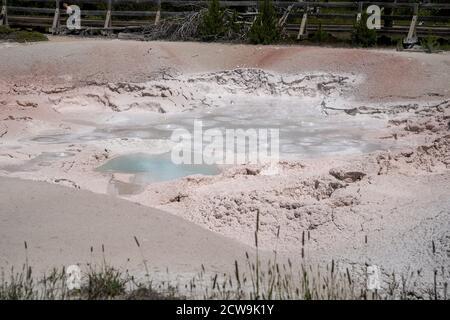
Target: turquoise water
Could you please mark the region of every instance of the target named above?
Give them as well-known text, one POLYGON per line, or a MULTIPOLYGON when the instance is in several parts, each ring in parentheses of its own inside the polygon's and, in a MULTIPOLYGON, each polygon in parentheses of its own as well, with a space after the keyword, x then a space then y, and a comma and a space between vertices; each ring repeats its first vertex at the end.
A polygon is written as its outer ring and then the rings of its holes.
POLYGON ((214 165, 195 165, 177 164, 173 163, 169 153, 154 155, 142 153, 136 153, 120 156, 112 159, 96 169, 97 171, 104 172, 113 172, 133 174, 139 175, 139 180, 142 182, 156 182, 172 180, 195 174, 210 175, 215 175, 221 172, 218 167, 214 165))

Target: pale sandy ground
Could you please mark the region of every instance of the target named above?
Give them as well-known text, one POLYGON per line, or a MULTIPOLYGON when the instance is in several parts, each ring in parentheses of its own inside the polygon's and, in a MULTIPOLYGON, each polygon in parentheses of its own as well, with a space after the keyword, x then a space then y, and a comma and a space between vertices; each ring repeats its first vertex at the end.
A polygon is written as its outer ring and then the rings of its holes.
MULTIPOLYGON (((389 51, 287 46, 259 46, 102 40, 82 40, 55 38, 51 42, 29 45, 0 45, 1 162, 8 165, 20 164, 44 151, 54 151, 50 145, 23 145, 27 150, 17 149, 23 139, 32 137, 46 130, 63 133, 86 130, 90 110, 115 112, 130 101, 150 112, 158 112, 160 106, 171 112, 186 108, 180 94, 173 94, 174 102, 161 99, 166 89, 152 90, 162 82, 172 88, 186 75, 245 68, 255 68, 278 74, 343 74, 352 79, 341 92, 341 84, 333 84, 336 95, 313 96, 331 103, 328 107, 341 106, 335 101, 350 101, 343 108, 352 109, 353 116, 385 119, 387 124, 372 140, 397 148, 365 154, 281 162, 281 175, 269 176, 260 174, 262 167, 244 166, 231 169, 216 177, 197 177, 150 185, 137 195, 124 196, 128 200, 167 211, 163 213, 113 198, 91 194, 78 188, 101 193, 108 193, 108 178, 91 170, 124 150, 143 148, 138 142, 117 145, 69 144, 64 151, 76 153, 75 161, 61 161, 35 172, 1 172, 6 175, 67 185, 70 189, 40 183, 2 179, 1 248, 2 263, 18 264, 23 256, 23 241, 27 240, 36 263, 39 267, 85 260, 89 257, 89 246, 105 243, 114 262, 120 263, 129 256, 135 263, 140 260, 131 235, 149 239, 144 247, 149 260, 156 255, 155 266, 161 270, 166 265, 180 272, 194 272, 200 261, 220 271, 252 245, 256 211, 261 213, 261 246, 270 252, 276 246, 287 256, 297 258, 300 254, 303 231, 310 235, 304 249, 311 260, 322 262, 334 259, 359 271, 367 263, 381 266, 385 276, 393 272, 415 272, 414 281, 431 284, 435 268, 440 271, 440 287, 449 278, 450 258, 450 137, 449 132, 450 106, 450 55, 446 53, 433 55, 389 51), (65 122, 68 112, 79 119, 79 123, 65 122), (34 201, 47 193, 49 202, 34 201), (140 100, 143 93, 149 94, 151 102, 140 100), (281 230, 279 242, 275 237, 278 226, 281 230), (74 219, 75 215, 83 214, 83 219, 74 219), (82 112, 77 112, 78 105, 83 105, 82 112), (53 250, 62 250, 56 257, 53 250)), ((128 179, 119 175, 114 178, 120 183, 128 179)), ((329 114, 344 112, 328 109, 329 114)))
POLYGON ((207 230, 186 220, 159 210, 149 208, 120 199, 69 188, 43 182, 33 182, 2 177, 0 181, 1 190, 0 197, 1 206, 0 265, 8 269, 12 267, 21 268, 26 257, 37 274, 47 271, 51 265, 59 267, 78 263, 85 268, 87 263, 100 264, 103 257, 102 246, 104 246, 104 256, 108 263, 135 274, 141 274, 144 269, 143 260, 147 262, 150 271, 163 280, 167 269, 171 272, 166 278, 172 280, 178 275, 193 277, 201 269, 201 265, 206 262, 209 272, 220 272, 231 269, 234 259, 244 256, 251 248, 207 230), (138 239, 141 250, 137 246, 134 237, 138 239), (24 250, 26 240, 28 249, 24 250))
POLYGON ((174 68, 181 72, 199 72, 240 68, 257 68, 289 73, 319 71, 365 74, 368 79, 353 91, 359 99, 380 99, 419 98, 437 94, 450 96, 447 76, 450 65, 448 54, 432 55, 413 53, 400 53, 382 50, 331 49, 316 47, 282 46, 258 46, 163 42, 152 42, 148 43, 128 41, 126 47, 120 40, 69 40, 29 45, 33 48, 24 50, 24 45, 13 46, 2 52, 2 61, 8 61, 0 65, 2 81, 6 85, 12 85, 8 79, 14 76, 14 84, 35 86, 40 83, 59 85, 64 87, 92 82, 111 82, 128 81, 141 82, 152 78, 154 72, 164 68, 174 68))

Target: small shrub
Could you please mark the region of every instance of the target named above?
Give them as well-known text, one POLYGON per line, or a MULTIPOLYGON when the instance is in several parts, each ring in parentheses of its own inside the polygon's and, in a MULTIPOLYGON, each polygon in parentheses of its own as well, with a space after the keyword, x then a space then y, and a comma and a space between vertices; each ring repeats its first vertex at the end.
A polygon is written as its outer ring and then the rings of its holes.
POLYGON ((311 40, 314 42, 323 43, 323 42, 327 42, 329 38, 329 34, 322 29, 322 24, 319 24, 318 29, 312 36, 311 40))
POLYGON ((174 289, 169 288, 169 290, 163 290, 159 288, 153 288, 150 286, 140 286, 133 290, 126 295, 126 300, 179 300, 186 298, 177 294, 179 293, 174 289))
POLYGON ((241 26, 238 22, 238 18, 237 11, 233 9, 232 14, 229 20, 229 24, 231 32, 232 32, 235 34, 240 34, 242 31, 242 24, 241 26))
POLYGON ((4 40, 17 42, 22 43, 28 42, 47 41, 48 39, 44 34, 34 31, 28 31, 12 29, 8 27, 4 26, 0 26, 0 40, 4 40))
POLYGON ((49 39, 43 34, 38 32, 32 31, 18 31, 11 34, 13 40, 20 43, 31 42, 46 41, 49 39))
POLYGON ((125 294, 126 285, 128 281, 122 274, 120 271, 114 268, 107 265, 104 265, 99 271, 94 269, 89 270, 87 277, 88 281, 81 289, 81 293, 87 296, 87 299, 107 299, 114 298, 121 295, 125 294))
POLYGON ((225 32, 224 16, 224 12, 220 8, 219 0, 210 0, 207 12, 204 14, 200 27, 200 33, 204 41, 205 40, 213 40, 218 38, 222 36, 225 32))
POLYGON ((351 38, 353 45, 364 47, 371 47, 377 45, 377 35, 375 29, 369 29, 366 24, 367 18, 367 14, 363 14, 360 20, 354 24, 354 27, 352 33, 351 38))
POLYGON ((265 45, 270 44, 279 40, 281 35, 280 31, 278 27, 278 21, 275 9, 271 0, 262 0, 259 4, 259 11, 258 15, 249 32, 249 39, 251 43, 258 44, 263 44, 265 45))
POLYGON ((428 36, 421 39, 420 44, 424 50, 428 53, 432 53, 438 50, 440 46, 440 44, 437 37, 430 34, 428 36))
POLYGON ((396 42, 396 41, 392 39, 392 38, 385 35, 382 35, 377 38, 377 44, 383 46, 390 46, 397 43, 396 42))
POLYGON ((0 38, 3 35, 7 35, 14 31, 14 30, 10 28, 7 26, 0 26, 0 38))

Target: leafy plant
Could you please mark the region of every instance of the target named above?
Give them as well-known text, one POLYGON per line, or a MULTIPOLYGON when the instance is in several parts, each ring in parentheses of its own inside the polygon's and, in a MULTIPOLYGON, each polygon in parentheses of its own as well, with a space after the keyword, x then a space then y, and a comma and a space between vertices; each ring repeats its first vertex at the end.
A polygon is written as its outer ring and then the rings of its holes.
POLYGON ((222 36, 225 32, 224 16, 224 12, 220 8, 219 0, 210 0, 207 12, 204 15, 200 27, 200 33, 204 40, 212 40, 222 36))
POLYGON ((232 32, 236 34, 240 34, 242 32, 242 28, 240 24, 238 24, 238 18, 237 11, 235 10, 233 10, 230 18, 229 21, 230 28, 232 32))
POLYGON ((259 12, 249 32, 249 39, 251 43, 258 44, 263 44, 265 45, 270 44, 279 40, 281 34, 277 24, 278 21, 275 9, 273 5, 272 0, 262 0, 259 4, 259 12))
POLYGON ((317 31, 313 33, 311 40, 314 42, 322 43, 328 41, 329 35, 327 32, 323 31, 322 26, 322 24, 319 24, 317 31))
POLYGON ((127 281, 123 276, 121 272, 113 267, 107 265, 103 265, 100 271, 93 269, 89 270, 87 275, 88 281, 86 285, 81 288, 82 293, 86 294, 87 299, 101 299, 112 298, 116 297, 125 293, 125 288, 127 281))
POLYGON ((371 47, 376 45, 377 41, 377 35, 375 29, 369 29, 366 24, 367 18, 367 14, 363 14, 360 20, 355 23, 354 26, 351 37, 352 43, 355 45, 363 47, 371 47))
POLYGON ((12 38, 11 40, 22 43, 26 42, 30 42, 47 41, 48 39, 44 34, 34 31, 18 31, 13 33, 12 34, 12 38))
POLYGON ((430 33, 428 36, 421 39, 420 44, 424 50, 428 53, 432 53, 439 49, 440 43, 439 45, 438 38, 439 37, 434 36, 430 33))
POLYGON ((34 31, 26 31, 14 29, 4 26, 0 26, 0 40, 6 40, 23 43, 26 42, 47 41, 48 39, 44 34, 34 31))
POLYGON ((6 35, 12 33, 14 30, 6 26, 2 25, 0 27, 0 37, 4 35, 6 35))

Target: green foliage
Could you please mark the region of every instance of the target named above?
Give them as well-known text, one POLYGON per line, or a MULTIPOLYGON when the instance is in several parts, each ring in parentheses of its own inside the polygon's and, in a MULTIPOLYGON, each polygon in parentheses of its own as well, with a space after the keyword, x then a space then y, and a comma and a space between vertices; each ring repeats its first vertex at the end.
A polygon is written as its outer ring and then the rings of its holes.
POLYGON ((404 47, 403 46, 403 41, 400 39, 398 39, 396 45, 397 52, 398 51, 403 51, 404 47))
POLYGON ((238 18, 237 11, 235 10, 233 10, 229 23, 230 25, 231 31, 236 34, 240 34, 242 31, 242 27, 239 23, 238 25, 238 18))
POLYGON ((4 26, 0 26, 0 40, 4 40, 18 42, 22 43, 26 42, 47 41, 48 39, 44 34, 34 31, 27 31, 12 29, 8 27, 4 26))
POLYGON ((322 29, 322 24, 320 23, 318 27, 318 29, 312 36, 311 40, 314 42, 322 43, 327 42, 329 38, 329 34, 322 29))
POLYGON ((203 17, 200 27, 200 34, 204 40, 213 40, 218 38, 222 36, 225 32, 224 16, 224 12, 220 8, 219 0, 210 0, 207 12, 203 17))
POLYGON ((265 45, 270 44, 279 40, 281 35, 280 31, 278 27, 278 21, 276 12, 272 2, 272 0, 262 0, 259 4, 259 11, 258 15, 249 32, 249 39, 251 43, 258 44, 263 44, 265 45))
MULTIPOLYGON (((53 269, 50 274, 35 278, 32 273, 32 269, 27 263, 18 272, 12 267, 8 275, 0 268, 0 300, 18 300, 115 299, 197 299, 201 298, 229 300, 244 299, 266 300, 279 299, 329 300, 386 299, 447 299, 447 284, 436 287, 436 283, 444 283, 448 278, 448 273, 443 266, 438 274, 435 269, 435 282, 427 287, 417 287, 417 276, 413 273, 387 275, 383 282, 387 289, 380 292, 369 291, 366 286, 366 280, 355 268, 337 268, 334 259, 329 265, 297 264, 288 259, 282 262, 277 259, 277 250, 273 252, 273 257, 267 260, 259 258, 258 238, 259 218, 257 218, 257 227, 255 233, 256 250, 254 254, 246 253, 243 265, 234 260, 234 271, 211 277, 203 265, 200 272, 187 282, 174 283, 164 282, 155 286, 149 278, 147 283, 143 283, 128 274, 107 264, 105 259, 100 267, 95 267, 89 264, 89 269, 83 274, 81 289, 67 289, 67 274, 65 270, 53 269), (191 289, 182 293, 179 288, 191 289)), ((302 235, 302 248, 309 239, 302 235)), ((149 271, 144 259, 145 272, 149 271)), ((279 232, 276 239, 278 244, 279 232)))
POLYGON ((13 29, 8 28, 10 27, 4 26, 0 26, 0 36, 5 35, 7 35, 11 33, 12 31, 13 33, 13 29))
POLYGON ((127 281, 123 276, 121 272, 118 270, 105 264, 100 271, 92 269, 88 272, 87 276, 88 280, 87 284, 81 288, 81 292, 87 296, 87 299, 98 299, 113 298, 125 294, 125 288, 127 281))
POLYGON ((428 53, 432 53, 438 50, 440 46, 438 39, 438 37, 434 36, 430 33, 428 36, 421 39, 420 44, 424 50, 428 53))
POLYGON ((29 42, 48 41, 48 39, 44 34, 34 31, 18 31, 11 34, 13 35, 11 39, 11 40, 22 43, 27 42, 29 42))
POLYGON ((377 45, 377 35, 375 29, 369 29, 366 24, 367 18, 367 14, 363 14, 360 20, 354 24, 354 27, 352 33, 351 38, 353 45, 364 47, 371 47, 377 45))

